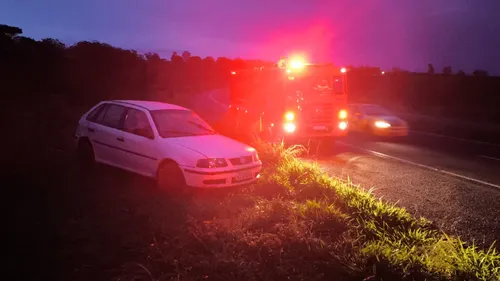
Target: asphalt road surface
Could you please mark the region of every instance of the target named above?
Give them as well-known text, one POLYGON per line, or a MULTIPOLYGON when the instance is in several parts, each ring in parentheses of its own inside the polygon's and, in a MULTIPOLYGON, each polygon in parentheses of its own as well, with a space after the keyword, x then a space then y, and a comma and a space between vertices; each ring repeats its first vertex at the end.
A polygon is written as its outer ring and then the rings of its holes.
POLYGON ((459 235, 469 241, 476 240, 478 244, 490 244, 495 240, 500 241, 500 162, 497 158, 500 147, 491 146, 414 133, 397 142, 379 140, 371 141, 362 136, 351 136, 337 143, 335 150, 332 154, 313 157, 325 171, 334 176, 349 180, 367 189, 374 188, 373 193, 377 196, 404 207, 417 216, 423 216, 435 222, 447 232, 459 235))
MULTIPOLYGON (((305 159, 317 161, 321 168, 333 176, 348 179, 366 189, 374 188, 373 192, 376 196, 405 208, 417 216, 423 216, 435 222, 444 230, 470 241, 474 240, 477 245, 489 245, 495 240, 500 241, 500 145, 483 143, 412 131, 408 137, 398 140, 371 139, 363 135, 352 135, 337 142, 333 152, 314 156, 305 159)), ((206 95, 206 100, 201 100, 193 107, 203 116, 213 120, 227 108, 227 92, 217 91, 206 95), (210 112, 206 112, 210 103, 212 108, 210 112)))

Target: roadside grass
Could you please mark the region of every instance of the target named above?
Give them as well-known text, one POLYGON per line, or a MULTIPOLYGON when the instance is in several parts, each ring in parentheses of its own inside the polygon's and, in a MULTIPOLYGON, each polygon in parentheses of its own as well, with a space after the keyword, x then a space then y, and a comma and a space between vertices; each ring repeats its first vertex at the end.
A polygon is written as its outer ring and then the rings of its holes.
POLYGON ((175 243, 157 241, 146 249, 148 259, 134 268, 126 270, 119 280, 334 280, 500 280, 500 254, 492 247, 487 250, 480 250, 472 245, 467 245, 457 237, 448 236, 424 218, 415 218, 404 209, 376 198, 368 192, 350 183, 333 179, 321 172, 316 165, 302 162, 296 158, 305 150, 298 146, 286 149, 281 145, 258 145, 261 158, 265 164, 261 179, 258 183, 228 195, 219 203, 202 198, 192 198, 187 209, 189 218, 175 243))

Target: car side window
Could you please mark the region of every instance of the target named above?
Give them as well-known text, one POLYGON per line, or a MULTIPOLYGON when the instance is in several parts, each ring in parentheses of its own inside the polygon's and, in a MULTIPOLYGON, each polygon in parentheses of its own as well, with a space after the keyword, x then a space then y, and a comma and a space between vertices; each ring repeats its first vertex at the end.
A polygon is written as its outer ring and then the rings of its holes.
POLYGON ((132 108, 128 108, 126 116, 124 122, 124 128, 123 126, 124 131, 130 133, 148 138, 152 139, 154 136, 150 122, 145 112, 132 108))
POLYGON ((123 120, 126 110, 127 109, 123 106, 118 105, 114 104, 109 104, 101 122, 98 122, 101 124, 105 126, 117 129, 121 129, 122 128, 123 120))
POLYGON ((98 122, 100 115, 102 118, 102 113, 106 112, 105 111, 105 108, 107 104, 102 104, 100 105, 89 113, 86 118, 86 120, 91 122, 96 123, 98 122))
POLYGON ((362 118, 365 114, 364 111, 364 107, 362 106, 358 106, 357 111, 360 115, 362 118))
POLYGON ((359 106, 354 106, 353 111, 354 116, 358 117, 362 117, 363 113, 361 110, 361 107, 359 106))

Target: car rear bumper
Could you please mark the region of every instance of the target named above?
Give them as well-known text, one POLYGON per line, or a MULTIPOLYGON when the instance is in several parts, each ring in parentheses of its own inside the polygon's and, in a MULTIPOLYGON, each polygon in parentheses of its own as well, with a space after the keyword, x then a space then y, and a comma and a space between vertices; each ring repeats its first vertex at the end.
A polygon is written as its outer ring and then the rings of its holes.
POLYGON ((236 168, 232 167, 227 170, 213 172, 201 171, 197 169, 189 168, 184 168, 183 172, 187 186, 198 188, 222 188, 250 184, 256 182, 260 176, 260 172, 262 168, 262 163, 254 164, 244 168, 236 168))

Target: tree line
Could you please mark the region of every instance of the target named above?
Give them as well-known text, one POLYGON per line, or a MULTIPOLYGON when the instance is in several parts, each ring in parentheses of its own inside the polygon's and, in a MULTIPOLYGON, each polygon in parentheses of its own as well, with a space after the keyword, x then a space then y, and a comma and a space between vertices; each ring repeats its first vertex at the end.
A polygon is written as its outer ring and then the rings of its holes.
MULTIPOLYGON (((473 77, 474 76, 479 77, 484 77, 489 76, 489 75, 488 71, 479 69, 477 69, 472 72, 473 77)), ((450 66, 445 66, 442 71, 441 74, 446 75, 453 75, 452 67, 450 66)), ((432 75, 434 74, 438 74, 435 69, 432 63, 429 63, 427 73, 432 75)), ((460 76, 465 76, 466 74, 463 70, 459 70, 454 74, 460 76)))
MULTIPOLYGON (((156 53, 139 54, 137 51, 118 48, 105 43, 84 41, 68 46, 56 39, 49 38, 38 40, 23 36, 23 30, 18 27, 0 24, 0 87, 4 100, 17 99, 34 101, 53 95, 76 104, 91 104, 104 99, 138 99, 163 100, 176 95, 184 95, 225 86, 232 70, 255 66, 272 65, 272 62, 250 60, 193 56, 187 50, 180 54, 174 52, 169 59, 162 58, 156 53)), ((391 70, 383 71, 378 67, 360 66, 347 66, 351 77, 382 76, 410 73, 396 67, 391 70)), ((477 77, 489 76, 487 71, 477 70, 471 74, 477 77)), ((433 76, 437 74, 433 65, 429 63, 427 74, 433 76)), ((443 68, 443 75, 448 76, 453 74, 451 66, 443 68)), ((458 71, 455 76, 465 76, 464 71, 458 71)), ((350 79, 353 83, 357 79, 350 79)))
POLYGON ((264 61, 236 59, 193 56, 187 51, 180 54, 174 52, 168 60, 155 53, 140 54, 133 50, 127 50, 96 41, 84 41, 68 46, 56 39, 49 38, 38 40, 23 36, 22 28, 6 25, 0 25, 0 82, 4 100, 9 99, 36 100, 55 95, 77 104, 91 104, 102 99, 140 99, 163 100, 174 95, 187 95, 196 92, 225 86, 231 70, 271 64, 264 61))

